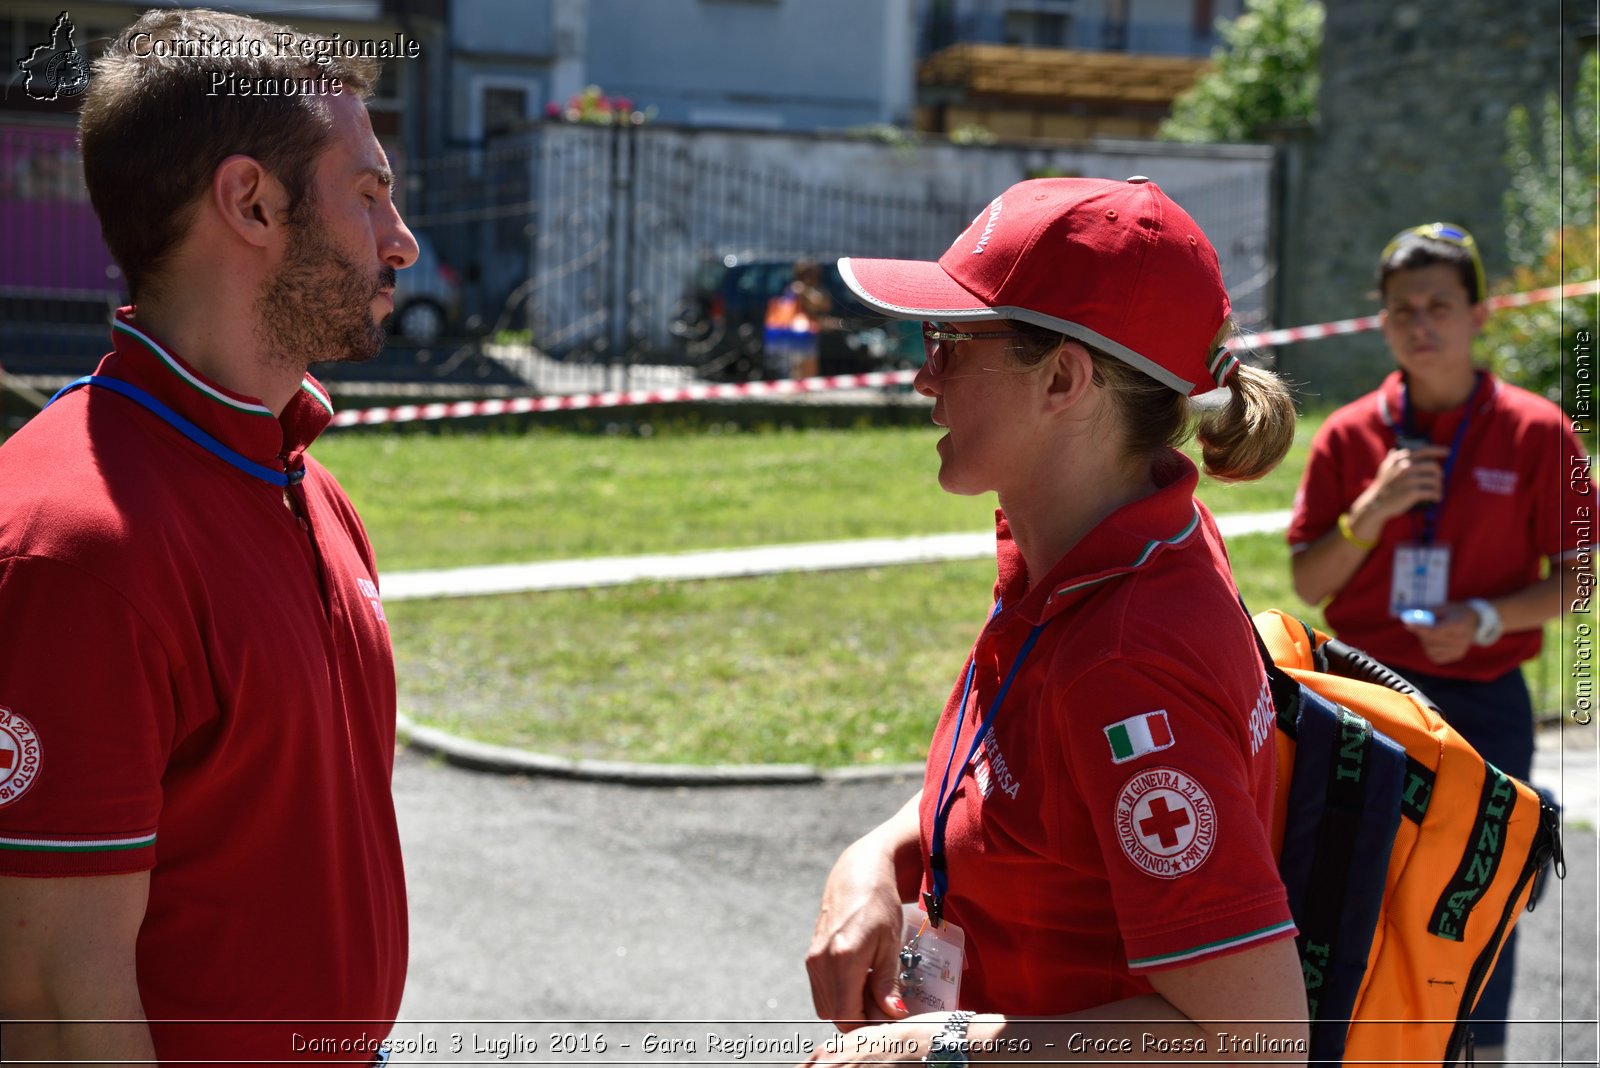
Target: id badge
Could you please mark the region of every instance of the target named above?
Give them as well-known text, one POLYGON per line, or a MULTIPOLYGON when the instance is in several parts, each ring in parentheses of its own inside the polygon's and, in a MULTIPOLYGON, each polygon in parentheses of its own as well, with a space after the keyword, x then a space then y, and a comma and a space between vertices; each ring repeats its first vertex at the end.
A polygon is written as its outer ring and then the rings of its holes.
POLYGON ((1449 546, 1407 544, 1396 548, 1390 606, 1391 615, 1397 615, 1408 609, 1437 607, 1447 601, 1450 558, 1449 546))
POLYGON ((927 915, 919 905, 913 903, 904 905, 903 946, 900 961, 900 978, 901 994, 912 1014, 955 1010, 959 1004, 959 994, 964 958, 964 931, 947 921, 937 929, 930 923, 927 915))

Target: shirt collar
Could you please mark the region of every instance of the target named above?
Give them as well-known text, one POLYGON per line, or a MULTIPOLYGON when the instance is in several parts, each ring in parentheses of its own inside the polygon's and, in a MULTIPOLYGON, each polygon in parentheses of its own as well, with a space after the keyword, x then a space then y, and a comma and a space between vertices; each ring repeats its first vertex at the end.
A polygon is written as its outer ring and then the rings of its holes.
POLYGON ((1149 566, 1164 550, 1183 544, 1200 532, 1200 510, 1193 497, 1199 474, 1193 462, 1175 450, 1167 450, 1155 464, 1151 474, 1157 486, 1156 492, 1125 505, 1104 519, 1062 557, 1035 588, 1027 592, 1026 568, 1003 513, 997 512, 998 597, 1017 605, 1018 614, 1031 623, 1043 623, 1098 585, 1149 566))
MULTIPOLYGON (((1475 415, 1487 411, 1494 403, 1499 394, 1500 383, 1492 372, 1479 369, 1473 392, 1466 403, 1445 411, 1432 413, 1413 413, 1420 424, 1419 430, 1426 430, 1435 441, 1441 435, 1447 441, 1471 405, 1475 415)), ((1397 370, 1387 375, 1377 392, 1378 413, 1384 425, 1399 435, 1404 436, 1402 421, 1404 408, 1403 391, 1405 380, 1403 373, 1397 370)))
POLYGON ((226 445, 250 459, 268 466, 297 466, 302 453, 332 421, 334 411, 326 390, 308 373, 280 417, 255 398, 236 393, 208 379, 137 324, 133 306, 118 309, 112 328, 113 351, 102 360, 96 373, 113 376, 145 389, 226 445))

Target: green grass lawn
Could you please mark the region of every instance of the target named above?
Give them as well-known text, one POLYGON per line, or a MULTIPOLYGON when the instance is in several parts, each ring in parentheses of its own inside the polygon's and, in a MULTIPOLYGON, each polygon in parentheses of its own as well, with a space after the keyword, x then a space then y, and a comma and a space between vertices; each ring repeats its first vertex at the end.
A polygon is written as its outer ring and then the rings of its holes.
MULTIPOLYGON (((829 766, 922 760, 933 724, 988 609, 994 574, 990 560, 734 579, 469 599, 397 602, 385 608, 395 640, 404 708, 417 719, 476 738, 566 755, 671 762, 806 762, 829 766)), ((1292 604, 1281 537, 1260 535, 1237 539, 1232 549, 1247 601, 1264 606, 1292 604)))
POLYGON ((523 436, 337 435, 317 445, 317 454, 342 480, 364 517, 384 570, 712 549, 780 543, 977 530, 992 525, 993 502, 944 495, 936 484, 935 430, 879 429, 721 434, 670 434, 647 438, 534 432, 523 436))
MULTIPOLYGON (((994 563, 984 560, 825 573, 389 604, 402 707, 414 719, 479 739, 564 755, 667 762, 806 762, 832 766, 921 760, 934 721, 988 608, 994 563)), ((657 436, 652 439, 537 433, 519 435, 332 434, 316 450, 349 490, 369 528, 383 570, 733 547, 773 543, 986 530, 992 525, 994 497, 954 498, 937 487, 936 429, 930 428, 657 436)), ((1251 608, 1279 607, 1321 620, 1292 594, 1283 537, 1271 533, 1230 542, 1236 576, 1251 608)), ((1234 487, 1203 483, 1200 496, 1219 514, 1288 508, 1315 423, 1307 420, 1287 461, 1266 480, 1234 487)), ((1550 708, 1559 705, 1560 664, 1554 649, 1529 673, 1550 708)))
MULTIPOLYGON (((332 469, 358 506, 385 571, 612 555, 701 550, 781 543, 987 530, 993 526, 994 497, 958 498, 939 490, 934 446, 942 430, 874 428, 730 434, 674 433, 649 438, 534 432, 522 436, 395 433, 332 434, 316 445, 316 456, 332 469)), ((1263 481, 1234 485, 1205 483, 1200 495, 1216 512, 1288 508, 1309 444, 1311 427, 1303 425, 1289 459, 1263 481)))

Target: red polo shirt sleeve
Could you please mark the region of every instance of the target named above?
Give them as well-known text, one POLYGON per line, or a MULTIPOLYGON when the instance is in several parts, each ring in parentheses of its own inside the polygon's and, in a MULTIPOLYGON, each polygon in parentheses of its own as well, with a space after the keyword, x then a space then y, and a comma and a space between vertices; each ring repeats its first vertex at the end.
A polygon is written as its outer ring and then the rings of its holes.
POLYGON ((1338 431, 1335 421, 1331 420, 1323 425, 1314 436, 1303 476, 1294 498, 1291 517, 1286 536, 1292 549, 1297 550, 1316 541, 1336 526, 1339 516, 1353 499, 1346 485, 1347 474, 1339 460, 1341 453, 1335 438, 1338 431))
POLYGON ((1185 965, 1293 934, 1294 928, 1268 834, 1274 773, 1269 696, 1262 692, 1249 707, 1227 708, 1205 698, 1198 678, 1181 679, 1157 666, 1118 658, 1098 665, 1080 676, 1064 693, 1065 755, 1099 845, 1130 970, 1138 972, 1185 965))
POLYGON ((5 620, 6 642, 0 658, 0 766, 5 796, 0 799, 0 874, 17 876, 106 875, 148 870, 154 866, 156 831, 162 804, 161 780, 174 732, 172 685, 163 648, 150 627, 119 591, 77 567, 40 556, 0 559, 0 619, 5 620))

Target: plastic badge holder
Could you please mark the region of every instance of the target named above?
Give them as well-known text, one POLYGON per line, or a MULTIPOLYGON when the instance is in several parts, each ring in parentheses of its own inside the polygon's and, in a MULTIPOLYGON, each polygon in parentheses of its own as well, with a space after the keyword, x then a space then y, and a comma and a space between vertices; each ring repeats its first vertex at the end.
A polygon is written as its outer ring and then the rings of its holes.
POLYGON ((949 922, 938 928, 931 926, 927 915, 917 903, 903 906, 903 941, 901 983, 902 997, 912 1014, 953 1010, 958 1007, 961 976, 964 964, 964 931, 949 922))

